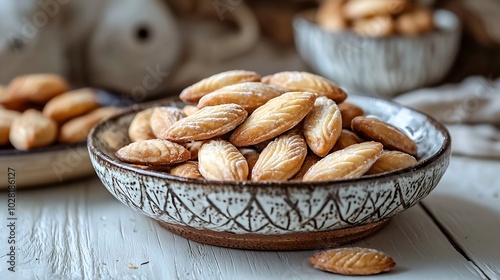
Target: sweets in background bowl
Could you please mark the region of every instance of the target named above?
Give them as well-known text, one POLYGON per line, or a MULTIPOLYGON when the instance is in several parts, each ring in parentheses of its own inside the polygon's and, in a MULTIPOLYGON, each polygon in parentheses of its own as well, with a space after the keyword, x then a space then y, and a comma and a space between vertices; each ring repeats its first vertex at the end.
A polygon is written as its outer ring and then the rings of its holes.
POLYGON ((31 74, 14 78, 7 87, 0 88, 0 146, 5 146, 10 143, 16 149, 26 151, 49 146, 56 143, 69 144, 81 142, 85 140, 91 128, 98 122, 119 112, 118 108, 101 106, 96 91, 91 88, 71 89, 64 78, 55 74, 31 74))
POLYGON ((300 56, 317 73, 337 83, 348 91, 380 98, 389 99, 407 91, 434 85, 442 80, 447 75, 453 64, 460 46, 461 26, 459 18, 451 12, 443 9, 430 9, 410 1, 392 0, 326 0, 318 9, 306 10, 297 14, 293 21, 295 45, 300 56))
POLYGON ((430 8, 414 2, 406 0, 326 0, 321 3, 317 13, 317 23, 326 30, 335 31, 350 29, 363 36, 376 37, 384 37, 393 35, 414 36, 432 31, 435 27, 432 12, 430 8))
MULTIPOLYGON (((87 136, 92 127, 100 121, 121 111, 121 108, 109 106, 112 105, 123 106, 120 100, 114 98, 105 92, 90 88, 84 88, 72 89, 63 77, 53 74, 31 74, 17 77, 4 87, 0 87, 0 177, 7 178, 7 170, 13 170, 16 174, 15 187, 20 188, 43 186, 49 184, 59 183, 89 176, 95 173, 91 165, 85 142, 87 136)), ((0 189, 12 188, 11 180, 0 181, 0 189)))

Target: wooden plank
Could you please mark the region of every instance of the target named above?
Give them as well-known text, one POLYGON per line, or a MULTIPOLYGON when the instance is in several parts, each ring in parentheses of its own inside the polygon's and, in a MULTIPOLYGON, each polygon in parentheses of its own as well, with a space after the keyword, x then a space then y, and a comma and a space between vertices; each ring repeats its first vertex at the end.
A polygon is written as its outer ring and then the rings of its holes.
MULTIPOLYGON (((329 279, 336 276, 313 269, 308 265, 307 260, 316 251, 278 252, 247 251, 214 247, 190 241, 172 234, 159 226, 153 221, 135 212, 112 197, 96 178, 86 181, 37 190, 18 192, 19 223, 17 235, 19 245, 17 273, 6 275, 12 279, 181 279, 329 279)), ((383 250, 393 256, 399 266, 392 273, 381 275, 376 279, 482 279, 474 266, 456 251, 420 207, 416 206, 399 215, 381 232, 353 245, 383 250)), ((0 256, 0 263, 5 263, 5 256, 0 256)))
POLYGON ((482 271, 491 279, 500 279, 500 244, 498 240, 500 236, 500 161, 461 157, 453 157, 450 166, 436 189, 424 200, 423 204, 443 227, 450 236, 471 260, 475 262, 482 271))

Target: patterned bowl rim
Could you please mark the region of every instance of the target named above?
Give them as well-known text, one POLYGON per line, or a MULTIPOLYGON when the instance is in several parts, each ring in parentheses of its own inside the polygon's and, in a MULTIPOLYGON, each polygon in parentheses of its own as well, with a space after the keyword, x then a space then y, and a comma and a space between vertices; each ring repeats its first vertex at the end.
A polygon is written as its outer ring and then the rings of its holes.
MULTIPOLYGON (((396 34, 383 38, 363 36, 356 33, 348 29, 336 32, 321 28, 313 18, 318 8, 312 8, 296 13, 293 17, 292 23, 294 32, 299 32, 299 28, 298 25, 305 24, 317 29, 326 34, 333 36, 349 36, 361 38, 366 41, 397 40, 414 40, 419 38, 420 36, 415 37, 396 34)), ((426 37, 430 34, 451 34, 461 32, 462 23, 457 15, 451 11, 446 9, 435 9, 433 12, 433 17, 437 28, 431 31, 421 35, 426 37), (443 25, 443 23, 438 16, 447 17, 445 20, 452 22, 443 25)))
POLYGON ((406 108, 412 112, 424 116, 427 121, 444 136, 443 142, 438 151, 427 158, 421 160, 414 166, 390 172, 371 175, 365 175, 359 178, 324 181, 313 181, 309 182, 297 181, 265 181, 261 182, 249 181, 226 181, 204 180, 184 178, 160 172, 141 169, 120 161, 107 155, 98 148, 95 138, 97 133, 110 127, 110 123, 128 115, 150 107, 170 103, 173 101, 178 101, 176 97, 171 97, 132 106, 124 111, 94 126, 88 136, 87 141, 89 152, 111 165, 124 170, 130 171, 143 176, 149 176, 182 184, 187 184, 203 186, 207 185, 229 187, 239 187, 266 188, 273 187, 284 188, 314 186, 315 188, 320 187, 342 186, 348 184, 369 183, 375 181, 388 181, 395 180, 399 177, 413 173, 416 170, 424 169, 434 163, 440 158, 446 155, 451 148, 451 138, 449 133, 445 126, 430 116, 417 110, 399 104, 393 101, 366 96, 356 96, 355 98, 366 99, 370 101, 382 101, 399 108, 406 108))

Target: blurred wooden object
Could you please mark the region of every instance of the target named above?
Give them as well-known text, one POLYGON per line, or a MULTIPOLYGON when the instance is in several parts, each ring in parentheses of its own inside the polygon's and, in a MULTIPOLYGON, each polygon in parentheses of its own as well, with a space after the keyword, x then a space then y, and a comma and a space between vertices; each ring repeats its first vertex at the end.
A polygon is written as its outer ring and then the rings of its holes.
POLYGON ((180 1, 172 0, 165 0, 177 18, 185 46, 185 55, 168 84, 173 88, 181 89, 196 81, 219 72, 234 69, 243 69, 255 71, 263 75, 286 70, 305 70, 307 66, 296 53, 293 44, 292 21, 293 13, 289 7, 296 7, 295 2, 275 1, 269 3, 262 1, 222 0, 213 1, 195 0, 180 1))
POLYGON ((487 46, 500 46, 500 20, 498 16, 500 13, 500 2, 496 0, 441 0, 437 2, 437 6, 453 11, 462 19, 464 27, 464 31, 482 45, 487 46))
POLYGON ((253 1, 248 1, 248 5, 253 11, 256 17, 263 35, 273 41, 283 46, 293 46, 294 43, 292 23, 294 15, 299 11, 318 6, 317 1, 307 0, 297 0, 293 1, 281 0, 268 1, 262 0, 255 0, 253 1))
POLYGON ((39 72, 54 73, 64 75, 67 73, 68 64, 63 54, 64 49, 64 45, 58 33, 58 28, 59 20, 56 16, 52 16, 51 9, 46 12, 43 8, 46 6, 37 5, 37 1, 2 0, 0 3, 0 17, 1 21, 0 28, 0 84, 6 85, 14 78, 18 76, 35 72, 39 72))
POLYGON ((458 82, 471 75, 481 75, 492 79, 500 77, 500 19, 498 16, 500 13, 500 2, 496 0, 438 0, 435 5, 437 7, 449 10, 455 13, 461 19, 463 28, 463 34, 459 54, 454 66, 444 82, 458 82))
MULTIPOLYGON (((283 46, 293 46, 293 35, 292 22, 294 14, 302 10, 308 8, 317 6, 318 1, 310 0, 276 0, 272 1, 258 0, 252 1, 245 1, 244 4, 248 5, 258 22, 261 34, 267 38, 283 46)), ((183 17, 193 17, 194 14, 197 19, 203 18, 208 19, 217 19, 226 24, 236 21, 234 13, 239 6, 243 4, 243 0, 223 1, 225 0, 214 1, 192 0, 181 1, 173 0, 165 0, 177 15, 183 17)))

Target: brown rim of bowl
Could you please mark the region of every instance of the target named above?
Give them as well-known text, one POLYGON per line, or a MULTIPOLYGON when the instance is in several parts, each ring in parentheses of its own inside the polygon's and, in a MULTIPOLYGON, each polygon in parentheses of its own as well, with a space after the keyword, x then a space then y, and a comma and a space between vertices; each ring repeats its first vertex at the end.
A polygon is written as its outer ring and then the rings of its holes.
MULTIPOLYGON (((306 182, 300 181, 266 181, 258 182, 246 180, 247 181, 224 181, 192 179, 175 176, 169 174, 146 170, 134 167, 129 164, 120 161, 105 154, 96 148, 94 142, 94 135, 108 123, 129 114, 148 108, 155 104, 159 106, 168 102, 176 101, 181 102, 175 97, 171 97, 141 104, 135 105, 121 113, 101 122, 92 129, 88 136, 87 141, 88 149, 100 158, 110 164, 145 176, 150 176, 182 183, 186 183, 204 185, 208 183, 211 185, 231 187, 252 187, 257 188, 262 187, 267 188, 271 186, 287 188, 308 185, 314 185, 314 187, 327 187, 336 184, 340 185, 344 184, 364 182, 369 182, 375 179, 380 179, 389 180, 411 172, 414 170, 424 168, 432 164, 451 149, 451 138, 447 129, 440 123, 430 116, 419 111, 389 100, 381 100, 395 106, 405 108, 422 115, 441 133, 444 135, 443 143, 437 152, 424 160, 418 161, 416 165, 398 170, 379 174, 367 175, 359 178, 324 181, 310 181, 306 182)), ((376 98, 361 96, 363 98, 374 100, 380 100, 376 98)))

